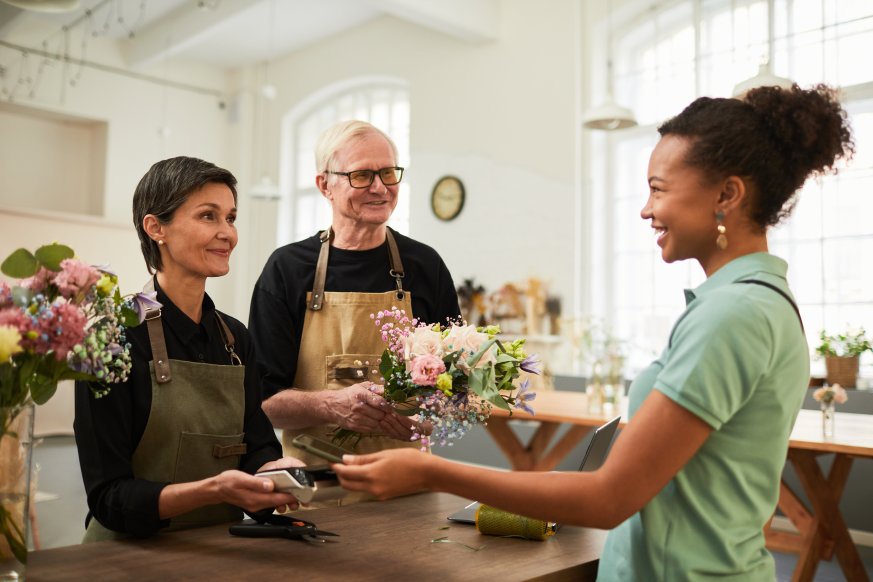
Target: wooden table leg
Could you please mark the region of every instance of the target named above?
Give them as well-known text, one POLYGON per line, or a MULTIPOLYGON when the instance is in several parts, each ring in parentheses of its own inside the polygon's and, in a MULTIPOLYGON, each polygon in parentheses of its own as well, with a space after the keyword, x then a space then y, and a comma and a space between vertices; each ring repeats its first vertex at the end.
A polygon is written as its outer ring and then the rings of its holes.
POLYGON ((488 421, 487 428, 489 433, 506 456, 513 470, 534 470, 545 471, 554 469, 564 458, 584 437, 592 428, 574 424, 547 452, 545 452, 560 424, 555 422, 540 422, 528 445, 524 446, 509 424, 510 419, 492 416, 488 421))
POLYGON ((787 456, 795 468, 799 479, 813 507, 814 518, 804 536, 806 539, 794 573, 793 580, 801 581, 812 580, 819 561, 832 551, 836 554, 841 567, 847 579, 865 581, 869 579, 840 512, 839 503, 853 460, 849 455, 836 454, 829 475, 825 477, 816 459, 820 452, 792 449, 787 456))
POLYGON ((800 554, 808 544, 807 534, 814 531, 816 527, 814 519, 805 505, 789 486, 783 480, 780 485, 780 492, 778 502, 779 508, 798 530, 799 534, 789 532, 773 530, 771 526, 772 518, 766 525, 764 530, 767 548, 776 551, 800 554))

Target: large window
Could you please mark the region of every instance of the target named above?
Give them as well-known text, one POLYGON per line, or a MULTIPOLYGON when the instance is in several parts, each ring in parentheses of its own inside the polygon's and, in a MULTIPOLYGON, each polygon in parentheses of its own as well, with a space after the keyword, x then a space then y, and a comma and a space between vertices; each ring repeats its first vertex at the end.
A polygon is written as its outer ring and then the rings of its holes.
MULTIPOLYGON (((873 69, 867 61, 873 41, 873 3, 865 0, 698 0, 660 4, 614 30, 614 85, 617 100, 633 109, 641 127, 594 136, 594 150, 602 153, 593 165, 594 206, 607 217, 604 227, 595 233, 595 252, 614 258, 610 261, 591 259, 597 270, 591 281, 608 282, 592 290, 593 312, 609 314, 617 334, 632 341, 636 348, 631 368, 639 368, 665 343, 670 327, 685 306, 681 289, 702 283, 704 276, 697 264, 664 264, 648 225, 638 217, 647 196, 646 169, 649 154, 657 139, 656 126, 700 95, 731 96, 733 85, 757 73, 759 65, 769 60, 772 72, 806 86, 822 81, 843 88, 857 144, 857 155, 837 176, 808 181, 791 218, 770 231, 770 251, 790 262, 789 279, 799 303, 811 345, 816 345, 818 330, 861 326, 873 331, 873 272, 867 264, 873 255, 873 126, 873 69)), ((870 360, 863 361, 864 376, 871 377, 870 360)))
MULTIPOLYGON (((330 225, 331 215, 330 206, 315 186, 315 169, 314 149, 317 139, 326 128, 340 121, 352 119, 368 121, 391 136, 397 147, 399 165, 407 166, 409 158, 409 125, 410 115, 408 93, 404 85, 382 81, 376 83, 364 82, 336 91, 328 91, 328 95, 293 117, 288 125, 285 143, 290 143, 290 154, 282 152, 287 165, 282 176, 288 176, 290 185, 288 203, 282 205, 279 234, 279 244, 303 239, 330 225)), ((409 224, 409 183, 401 182, 398 203, 389 224, 399 232, 407 233, 409 224)))

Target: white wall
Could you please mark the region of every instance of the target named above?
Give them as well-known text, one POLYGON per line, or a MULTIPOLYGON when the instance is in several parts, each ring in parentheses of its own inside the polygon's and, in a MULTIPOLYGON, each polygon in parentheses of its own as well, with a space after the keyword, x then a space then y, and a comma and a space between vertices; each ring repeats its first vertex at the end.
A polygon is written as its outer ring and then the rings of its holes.
POLYGON ((0 103, 0 134, 6 138, 0 141, 0 190, 3 194, 4 205, 46 208, 81 214, 102 215, 103 203, 102 195, 105 170, 106 124, 53 114, 46 114, 40 110, 0 103))
MULTIPOLYGON (((178 63, 162 63, 141 73, 227 91, 227 109, 220 110, 217 98, 86 68, 74 88, 61 81, 70 74, 59 66, 43 79, 35 99, 18 99, 27 106, 107 123, 104 216, 113 224, 130 225, 130 202, 135 184, 153 162, 175 155, 198 156, 229 168, 240 179, 240 243, 232 263, 232 275, 209 284, 217 305, 245 321, 252 285, 271 246, 274 233, 272 203, 249 200, 249 187, 262 172, 266 155, 272 177, 277 180, 281 117, 305 98, 327 86, 356 76, 387 75, 408 81, 412 107, 411 162, 407 176, 412 189, 411 230, 414 237, 438 249, 458 282, 471 276, 491 290, 509 281, 522 283, 529 277, 541 278, 570 305, 573 296, 575 195, 577 82, 580 73, 576 33, 580 25, 577 0, 552 0, 546 3, 508 0, 501 2, 497 41, 473 44, 386 15, 270 64, 270 81, 278 87, 278 97, 267 110, 270 142, 265 149, 256 134, 257 83, 261 73, 257 67, 229 72, 178 63), (430 191, 437 178, 448 173, 459 175, 466 185, 467 199, 462 215, 448 224, 435 219, 430 210, 430 191), (159 128, 169 127, 169 135, 160 135, 159 128)), ((55 223, 49 233, 40 218, 0 214, 0 250, 58 240, 71 245, 87 260, 142 266, 137 245, 122 242, 133 235, 133 228, 96 227, 114 252, 86 252, 91 241, 85 231, 55 223), (23 242, 4 227, 12 221, 34 236, 23 242), (115 259, 116 249, 129 253, 115 259)), ((124 61, 116 46, 103 38, 89 43, 88 59, 121 67, 124 61)), ((10 31, 8 41, 36 47, 42 32, 10 31)), ((143 267, 129 284, 138 285, 145 275, 143 267)), ((12 205, 0 190, 0 209, 12 205)))
MULTIPOLYGON (((278 89, 278 98, 270 105, 273 126, 280 125, 282 116, 309 95, 350 77, 385 75, 408 81, 411 101, 411 162, 404 178, 411 184, 411 236, 435 247, 445 259, 456 281, 473 276, 491 291, 508 281, 522 282, 530 276, 546 280, 569 304, 572 293, 575 135, 577 58, 574 33, 579 24, 575 0, 537 2, 506 0, 500 4, 499 40, 475 45, 386 16, 272 63, 269 76, 278 89), (438 221, 430 211, 430 191, 436 179, 445 173, 457 175, 466 183, 467 201, 460 217, 449 223, 438 221)), ((278 148, 279 136, 274 134, 274 147, 278 148)))
MULTIPOLYGON (((135 266, 131 276, 122 278, 122 284, 134 288, 141 285, 148 275, 138 246, 131 221, 131 203, 135 185, 154 162, 177 155, 200 157, 234 171, 237 165, 231 138, 233 126, 228 109, 219 108, 220 98, 85 67, 74 87, 68 81, 78 68, 56 64, 46 69, 34 97, 18 96, 15 102, 49 114, 58 113, 107 124, 105 174, 99 182, 105 185, 101 193, 104 220, 80 221, 76 215, 57 215, 49 221, 20 212, 12 216, 3 210, 22 210, 20 198, 4 185, 0 193, 0 259, 19 246, 31 248, 56 240, 72 246, 83 259, 97 263, 111 262, 113 267, 122 270, 135 266)), ((229 93, 230 79, 224 70, 176 63, 165 63, 139 73, 219 90, 229 93)), ((88 60, 123 68, 123 60, 116 44, 100 38, 89 41, 88 60)), ((220 307, 233 305, 235 291, 231 277, 209 282, 209 291, 220 307)), ((4 33, 5 40, 26 46, 39 46, 45 31, 13 30, 4 33)), ((29 135, 26 145, 36 160, 42 151, 51 147, 51 136, 29 135)), ((38 170, 57 174, 61 180, 75 177, 75 171, 56 165, 38 170)), ((79 193, 60 190, 54 193, 57 202, 49 208, 64 210, 64 198, 79 193)), ((3 133, 4 147, 15 147, 16 137, 3 133)))

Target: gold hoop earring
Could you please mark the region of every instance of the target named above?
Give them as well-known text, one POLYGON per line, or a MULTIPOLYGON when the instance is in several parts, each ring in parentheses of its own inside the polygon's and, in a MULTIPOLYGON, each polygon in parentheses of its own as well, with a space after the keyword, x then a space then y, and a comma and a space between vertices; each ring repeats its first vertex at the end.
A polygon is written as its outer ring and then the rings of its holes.
POLYGON ((720 210, 716 212, 717 230, 719 234, 716 239, 716 246, 721 250, 727 249, 728 245, 728 240, 726 236, 726 227, 722 223, 725 217, 724 212, 720 210))

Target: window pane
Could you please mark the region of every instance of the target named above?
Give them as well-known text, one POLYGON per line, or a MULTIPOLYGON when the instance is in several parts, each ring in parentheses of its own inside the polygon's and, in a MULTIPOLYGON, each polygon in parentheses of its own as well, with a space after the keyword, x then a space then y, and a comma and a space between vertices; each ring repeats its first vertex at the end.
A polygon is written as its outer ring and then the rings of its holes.
MULTIPOLYGON (((350 119, 358 119, 369 122, 389 134, 398 146, 398 161, 402 164, 409 159, 409 100, 407 91, 396 87, 366 86, 336 96, 324 103, 309 115, 300 120, 294 129, 295 154, 290 172, 294 186, 292 194, 294 216, 290 217, 294 225, 293 240, 301 240, 330 225, 331 215, 329 204, 314 187, 314 150, 315 144, 322 131, 337 122, 350 119)), ((408 233, 409 221, 408 181, 410 176, 406 173, 401 184, 398 204, 389 223, 402 233, 408 233)))
MULTIPOLYGON (((728 96, 737 82, 753 76, 770 55, 772 73, 789 77, 804 87, 823 82, 841 85, 856 144, 854 160, 839 163, 840 174, 809 180, 799 194, 791 217, 768 233, 771 252, 789 261, 789 281, 801 308, 811 345, 815 345, 820 328, 840 330, 849 325, 873 328, 873 270, 865 266, 873 250, 873 128, 873 68, 867 65, 869 49, 873 44, 873 3, 868 0, 773 0, 772 24, 767 0, 700 0, 696 3, 676 3, 668 7, 645 8, 625 29, 616 31, 614 85, 618 102, 631 106, 643 128, 612 133, 607 139, 591 136, 593 205, 604 226, 593 229, 591 296, 606 298, 596 305, 614 319, 614 329, 638 346, 661 348, 671 325, 685 307, 681 288, 697 286, 705 278, 699 266, 690 262, 665 265, 648 227, 635 224, 645 198, 645 166, 656 137, 656 124, 679 112, 698 95, 728 96)), ((873 374, 872 357, 865 368, 873 374)))

